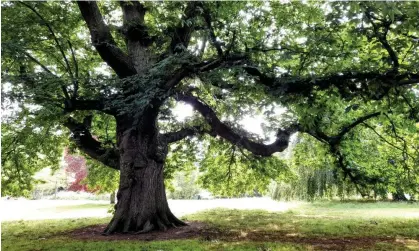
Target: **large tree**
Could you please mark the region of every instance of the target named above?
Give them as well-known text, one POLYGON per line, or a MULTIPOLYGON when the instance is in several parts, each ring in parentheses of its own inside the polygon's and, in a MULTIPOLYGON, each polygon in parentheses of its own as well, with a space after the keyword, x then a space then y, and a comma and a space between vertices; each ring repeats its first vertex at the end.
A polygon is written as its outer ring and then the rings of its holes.
MULTIPOLYGON (((88 157, 120 173, 118 200, 115 213, 104 233, 135 232, 139 233, 185 225, 170 212, 166 198, 164 182, 164 166, 170 145, 195 136, 212 144, 219 144, 213 138, 232 145, 230 163, 236 161, 235 153, 248 160, 257 161, 287 149, 291 135, 298 131, 307 133, 327 145, 343 172, 354 182, 360 179, 358 173, 351 169, 341 144, 355 128, 366 123, 373 128, 387 121, 399 144, 403 145, 397 126, 409 126, 410 133, 417 134, 417 127, 419 67, 418 46, 419 9, 417 2, 363 3, 199 2, 84 2, 2 2, 2 73, 3 105, 12 105, 14 113, 3 120, 6 124, 2 159, 10 175, 1 177, 4 183, 22 180, 21 170, 29 170, 33 159, 44 161, 56 156, 63 144, 72 144, 88 157), (255 112, 265 113, 267 120, 273 123, 265 128, 276 139, 261 138, 240 129, 239 122, 243 116, 255 112), (176 122, 171 109, 177 101, 187 103, 199 114, 182 123, 176 122), (279 105, 288 108, 288 116, 280 118, 276 111, 279 105), (56 131, 60 128, 66 128, 65 132, 56 131), (72 139, 67 141, 67 131, 72 139), (19 147, 26 144, 30 149, 19 147)), ((401 151, 409 161, 418 161, 411 155, 419 149, 401 146, 401 151)), ((265 173, 264 164, 250 167, 265 173)))

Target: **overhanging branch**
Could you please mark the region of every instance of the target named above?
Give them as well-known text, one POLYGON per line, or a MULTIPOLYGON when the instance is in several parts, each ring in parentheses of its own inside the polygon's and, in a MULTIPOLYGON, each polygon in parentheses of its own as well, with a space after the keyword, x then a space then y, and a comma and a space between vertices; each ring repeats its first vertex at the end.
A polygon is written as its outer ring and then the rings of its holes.
POLYGON ((296 131, 296 128, 291 128, 283 130, 279 130, 277 135, 277 139, 272 144, 268 144, 258 143, 249 139, 245 135, 241 135, 237 133, 224 123, 220 121, 215 112, 206 104, 200 100, 196 97, 189 95, 181 94, 177 94, 176 99, 184 102, 189 104, 202 115, 209 125, 214 133, 213 136, 217 135, 223 138, 233 144, 237 146, 242 147, 246 149, 256 155, 263 156, 270 156, 276 152, 280 152, 286 149, 288 146, 290 135, 296 131))
POLYGON ((110 115, 115 115, 115 111, 108 109, 105 108, 105 101, 103 100, 92 100, 82 99, 81 98, 74 100, 66 100, 65 103, 64 112, 69 113, 75 111, 90 111, 94 110, 103 112, 110 115))
POLYGON ((373 112, 375 113, 368 114, 360 117, 351 123, 341 129, 337 134, 333 136, 329 136, 325 133, 317 129, 318 130, 307 130, 303 128, 299 127, 299 131, 307 133, 320 141, 327 144, 331 146, 339 146, 339 145, 343 139, 344 136, 357 126, 372 118, 377 117, 382 114, 380 113, 382 112, 373 112))
MULTIPOLYGON (((250 75, 259 78, 259 83, 269 88, 270 90, 278 92, 283 95, 288 94, 295 94, 305 96, 307 96, 315 90, 325 90, 332 87, 336 87, 342 95, 346 96, 357 95, 364 93, 372 95, 377 93, 370 93, 369 87, 373 87, 374 86, 383 89, 384 92, 388 92, 390 88, 395 88, 419 83, 419 74, 411 72, 405 73, 399 73, 389 72, 385 73, 372 71, 370 72, 343 72, 315 78, 311 77, 299 78, 295 77, 277 77, 264 73, 256 67, 244 66, 243 69, 250 75)), ((383 95, 374 98, 378 99, 383 95)))
POLYGON ((113 169, 119 170, 119 155, 117 149, 106 148, 102 146, 102 143, 93 138, 93 137, 89 130, 89 125, 86 125, 86 123, 80 123, 70 117, 64 122, 64 126, 70 130, 72 134, 72 139, 76 144, 78 148, 90 157, 113 169))
POLYGON ((301 132, 305 132, 322 142, 327 144, 330 148, 330 152, 335 156, 338 167, 342 170, 345 175, 345 177, 348 176, 350 180, 355 186, 357 190, 364 198, 367 194, 359 187, 363 185, 360 181, 362 180, 359 173, 353 173, 353 169, 350 168, 345 160, 345 157, 340 148, 340 145, 342 141, 344 136, 357 126, 361 124, 365 124, 365 121, 378 116, 381 115, 381 112, 377 112, 369 114, 360 117, 351 123, 344 127, 334 136, 328 136, 323 132, 319 130, 306 130, 299 128, 301 132))
POLYGON ((189 136, 201 135, 206 133, 211 134, 211 132, 207 130, 206 130, 201 126, 192 126, 194 127, 183 128, 180 130, 179 131, 166 133, 162 135, 163 139, 168 143, 172 143, 178 141, 179 141, 189 136))

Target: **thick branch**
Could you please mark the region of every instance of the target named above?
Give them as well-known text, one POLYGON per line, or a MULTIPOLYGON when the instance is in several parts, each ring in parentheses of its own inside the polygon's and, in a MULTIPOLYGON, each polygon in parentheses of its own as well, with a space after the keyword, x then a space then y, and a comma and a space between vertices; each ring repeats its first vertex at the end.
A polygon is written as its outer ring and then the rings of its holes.
POLYGON ((382 114, 380 113, 382 112, 374 112, 376 113, 369 114, 361 117, 354 121, 354 122, 343 128, 342 129, 336 136, 332 137, 333 142, 337 142, 338 143, 341 141, 345 134, 346 134, 358 125, 362 123, 363 123, 369 119, 376 117, 382 114))
POLYGON ((355 186, 358 192, 364 197, 367 195, 360 189, 359 185, 363 185, 360 182, 361 178, 359 173, 353 173, 353 171, 347 164, 344 159, 344 156, 339 147, 342 141, 344 136, 357 126, 361 124, 365 124, 367 120, 381 115, 381 112, 376 112, 360 117, 350 124, 342 128, 339 133, 334 136, 329 136, 322 132, 318 130, 313 131, 313 130, 306 131, 300 128, 300 130, 309 134, 318 140, 324 143, 328 144, 331 152, 337 159, 337 164, 341 169, 344 172, 345 176, 348 176, 350 180, 355 186))
POLYGON ((109 27, 105 24, 96 2, 86 1, 78 1, 77 3, 81 12, 82 16, 86 23, 89 29, 91 35, 91 39, 94 46, 103 60, 115 71, 118 76, 122 78, 137 74, 136 71, 132 65, 128 57, 116 44, 110 32, 109 27))
POLYGON ((366 121, 370 119, 378 116, 381 115, 381 112, 376 112, 360 117, 350 124, 342 128, 337 134, 333 136, 329 136, 327 135, 323 132, 319 130, 304 130, 303 128, 299 128, 300 131, 305 132, 309 134, 314 137, 320 141, 328 144, 332 147, 338 146, 341 142, 342 141, 344 136, 348 133, 354 128, 360 124, 362 124, 366 121))
POLYGON ((210 41, 212 45, 216 48, 218 56, 220 57, 224 56, 222 55, 224 54, 219 41, 217 41, 217 38, 214 31, 212 24, 212 19, 210 10, 208 8, 204 8, 204 11, 203 16, 208 28, 209 32, 210 41))
POLYGON ((216 58, 209 60, 206 61, 193 66, 195 72, 206 72, 221 68, 233 67, 239 65, 243 65, 247 63, 249 58, 247 54, 236 54, 232 55, 229 55, 222 58, 216 58))
POLYGON ((154 62, 155 58, 153 51, 148 48, 153 42, 154 38, 149 35, 148 29, 144 21, 144 17, 146 13, 146 9, 144 5, 138 1, 121 1, 120 4, 122 9, 123 17, 123 36, 124 34, 129 56, 131 60, 137 73, 140 74, 146 72, 154 62))
POLYGON ((361 178, 357 176, 352 173, 350 167, 349 169, 347 165, 345 162, 343 154, 338 150, 334 148, 333 153, 336 155, 337 159, 337 163, 344 173, 345 177, 348 176, 350 180, 355 186, 356 190, 360 193, 362 197, 366 197, 367 195, 364 191, 360 189, 359 184, 359 178, 361 178))
POLYGON ((192 32, 195 30, 195 25, 193 21, 191 20, 196 16, 197 12, 196 9, 199 4, 200 6, 200 3, 193 1, 189 1, 191 2, 187 2, 187 5, 185 9, 181 20, 178 26, 174 28, 173 34, 172 36, 172 40, 170 44, 170 48, 169 48, 171 53, 175 52, 178 46, 182 46, 183 48, 187 48, 189 44, 191 37, 192 32))
POLYGON ((105 108, 104 100, 88 100, 80 99, 74 100, 66 100, 64 109, 67 113, 75 111, 90 111, 94 110, 99 111, 106 113, 106 114, 115 115, 115 112, 111 110, 105 108))
POLYGON ((189 136, 201 135, 205 133, 207 133, 211 134, 211 132, 207 130, 206 130, 201 126, 192 126, 194 127, 182 128, 181 130, 174 132, 170 132, 162 135, 162 136, 167 143, 171 143, 182 140, 183 139, 189 136))
MULTIPOLYGON (((259 78, 259 82, 272 90, 280 93, 281 94, 295 94, 305 96, 307 96, 312 93, 315 89, 324 90, 332 87, 336 87, 342 95, 351 95, 369 92, 368 86, 377 85, 384 91, 388 91, 390 88, 394 88, 419 83, 419 75, 416 73, 406 73, 400 74, 373 72, 355 72, 337 73, 332 75, 314 78, 312 77, 301 78, 291 77, 276 77, 265 74, 255 67, 245 66, 243 68, 248 74, 259 78)), ((375 92, 370 95, 376 94, 375 92)))
POLYGON ((116 149, 112 149, 103 147, 102 143, 93 138, 86 123, 80 123, 70 117, 64 124, 72 133, 72 140, 76 143, 77 147, 90 157, 100 162, 105 165, 114 169, 119 170, 119 155, 116 149))
POLYGON ((78 95, 79 84, 78 80, 79 76, 79 70, 78 63, 76 59, 75 52, 71 43, 69 39, 68 42, 72 55, 72 59, 75 69, 75 77, 73 80, 73 92, 72 99, 76 99, 78 95))
POLYGON ((193 106, 204 118, 210 126, 215 135, 217 135, 225 139, 231 143, 238 146, 246 149, 256 155, 265 156, 270 156, 276 152, 280 152, 284 150, 288 147, 289 137, 295 130, 291 129, 285 130, 281 130, 278 132, 277 139, 274 143, 270 144, 264 144, 255 142, 249 139, 245 135, 241 135, 235 132, 229 127, 225 123, 221 122, 213 110, 206 104, 200 100, 196 97, 182 94, 178 94, 176 99, 183 101, 193 106))
POLYGON ((167 90, 175 86, 182 80, 187 77, 191 76, 193 74, 206 72, 217 69, 217 68, 230 67, 237 64, 242 64, 247 59, 247 55, 233 55, 221 58, 214 59, 204 62, 192 65, 183 65, 182 69, 177 70, 165 84, 163 88, 167 90))

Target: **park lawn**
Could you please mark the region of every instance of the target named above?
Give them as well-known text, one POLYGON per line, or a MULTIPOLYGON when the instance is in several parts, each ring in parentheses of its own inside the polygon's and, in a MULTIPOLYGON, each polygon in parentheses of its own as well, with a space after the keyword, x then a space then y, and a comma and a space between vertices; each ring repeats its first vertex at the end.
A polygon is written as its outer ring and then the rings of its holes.
MULTIPOLYGON (((205 211, 183 217, 187 221, 199 221, 208 225, 208 229, 216 234, 209 238, 199 237, 183 240, 146 241, 130 240, 80 240, 70 237, 69 232, 82 227, 108 223, 109 218, 102 218, 30 221, 2 222, 2 250, 345 250, 419 250, 419 204, 395 203, 336 203, 327 202, 321 203, 303 204, 299 207, 285 212, 271 212, 259 210, 236 210, 218 209, 205 211)), ((132 240, 136 236, 131 235, 132 240)))
POLYGON ((53 209, 57 212, 63 212, 73 210, 78 210, 95 209, 105 209, 109 210, 109 209, 114 206, 109 204, 110 203, 105 204, 89 203, 85 204, 69 205, 68 205, 56 207, 53 209))

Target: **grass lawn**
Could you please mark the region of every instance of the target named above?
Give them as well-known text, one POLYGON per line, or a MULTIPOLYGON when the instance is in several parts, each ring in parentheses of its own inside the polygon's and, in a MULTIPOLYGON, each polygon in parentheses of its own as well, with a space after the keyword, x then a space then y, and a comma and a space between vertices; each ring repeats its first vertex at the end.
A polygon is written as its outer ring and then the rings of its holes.
MULTIPOLYGON (((95 209, 110 209, 113 205, 108 204, 110 203, 104 204, 99 204, 91 203, 86 203, 88 204, 69 205, 56 207, 53 209, 57 212, 62 212, 72 210, 78 210, 95 209)), ((47 209, 50 210, 52 209, 47 209)))
POLYGON ((287 212, 270 212, 258 210, 234 210, 220 209, 205 211, 182 218, 187 221, 199 221, 206 224, 210 235, 205 234, 190 239, 182 240, 144 241, 135 240, 136 235, 131 235, 129 240, 96 240, 76 239, 67 233, 79 228, 107 223, 110 218, 100 219, 51 220, 7 222, 2 223, 2 250, 176 250, 384 250, 419 250, 419 204, 393 203, 380 202, 376 203, 346 203, 326 202, 322 203, 303 204, 299 207, 287 212))

